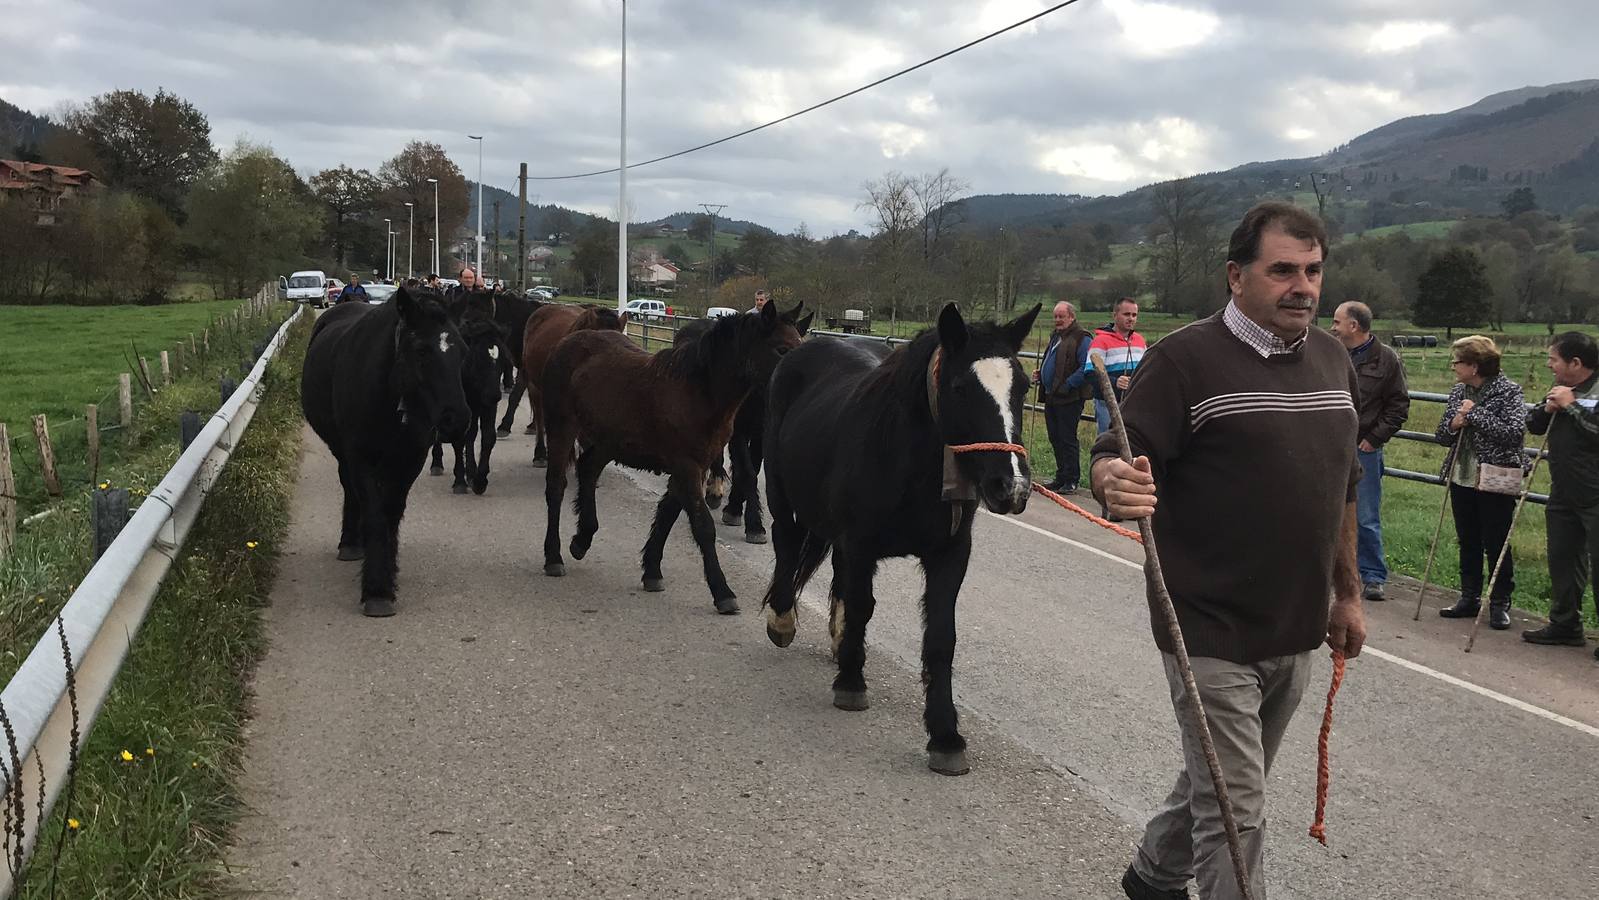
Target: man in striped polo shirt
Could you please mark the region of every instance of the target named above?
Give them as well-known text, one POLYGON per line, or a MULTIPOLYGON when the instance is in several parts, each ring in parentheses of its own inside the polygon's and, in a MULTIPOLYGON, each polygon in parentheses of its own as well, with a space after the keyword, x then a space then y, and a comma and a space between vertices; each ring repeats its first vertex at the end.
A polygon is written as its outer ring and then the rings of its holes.
MULTIPOLYGON (((1348 353, 1335 338, 1314 326, 1326 249, 1326 232, 1317 217, 1289 203, 1267 202, 1251 208, 1231 237, 1227 269, 1231 298, 1224 311, 1174 332, 1150 348, 1130 385, 1123 409, 1134 463, 1121 462, 1113 433, 1096 441, 1090 477, 1094 493, 1123 518, 1151 516, 1163 567, 1233 804, 1255 897, 1263 897, 1265 776, 1306 686, 1312 650, 1325 643, 1353 658, 1366 637, 1356 557, 1357 386, 1348 353)), ((1184 763, 1173 790, 1148 826, 1121 886, 1133 900, 1184 898, 1191 877, 1208 900, 1241 897, 1228 854, 1222 819, 1166 630, 1157 617, 1153 623, 1180 725, 1184 763)))

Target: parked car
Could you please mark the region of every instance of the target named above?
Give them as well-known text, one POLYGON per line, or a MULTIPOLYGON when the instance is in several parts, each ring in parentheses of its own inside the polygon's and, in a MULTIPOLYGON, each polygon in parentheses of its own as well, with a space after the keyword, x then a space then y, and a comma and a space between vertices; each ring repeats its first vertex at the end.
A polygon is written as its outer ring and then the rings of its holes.
POLYGON ((716 318, 730 316, 735 316, 740 314, 738 310, 726 307, 709 307, 705 313, 706 318, 716 318))
POLYGON ((662 319, 668 315, 668 310, 664 301, 651 299, 638 299, 628 301, 624 309, 630 319, 662 319))
POLYGON ((326 291, 327 279, 325 273, 319 270, 296 271, 285 279, 280 279, 280 290, 286 300, 310 304, 314 306, 325 306, 328 302, 326 291))
POLYGON ((529 299, 544 301, 549 301, 553 300, 558 296, 559 292, 554 289, 542 286, 536 286, 526 290, 524 296, 529 299))
POLYGON ((367 302, 374 305, 383 303, 391 299, 398 289, 396 285, 388 284, 372 283, 364 285, 367 295, 367 302))
POLYGON ((344 288, 345 284, 342 280, 335 278, 327 280, 326 291, 326 305, 330 306, 337 302, 337 298, 344 288))

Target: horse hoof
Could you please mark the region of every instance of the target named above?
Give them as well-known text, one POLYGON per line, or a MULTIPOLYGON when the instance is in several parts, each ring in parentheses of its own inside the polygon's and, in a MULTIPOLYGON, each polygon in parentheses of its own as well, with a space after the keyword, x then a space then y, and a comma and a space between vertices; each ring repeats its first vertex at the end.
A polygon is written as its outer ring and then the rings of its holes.
POLYGON ((770 641, 779 648, 785 648, 791 644, 797 631, 797 611, 792 607, 787 613, 779 614, 772 607, 767 606, 767 625, 766 630, 770 641))
POLYGON ((466 484, 462 483, 459 483, 452 485, 452 493, 459 495, 463 495, 469 492, 466 484))
POLYGON ((928 767, 936 773, 948 776, 960 776, 969 773, 970 767, 965 750, 945 751, 929 751, 928 767))
POLYGON ((496 432, 497 437, 504 438, 508 438, 511 434, 511 429, 507 427, 497 429, 496 432))
POLYGON ((547 460, 543 458, 539 458, 535 457, 532 462, 532 465, 537 468, 547 468, 547 460))
POLYGON ((362 611, 364 616, 376 618, 389 617, 395 615, 395 606, 393 598, 377 598, 362 598, 362 611))
POLYGON ((734 597, 727 597, 725 598, 718 598, 713 601, 716 611, 721 615, 732 615, 737 614, 741 611, 734 597))
POLYGON ((577 560, 582 560, 590 548, 590 541, 574 537, 569 544, 569 550, 571 555, 577 560))
POLYGON ((647 592, 660 592, 664 591, 664 578, 660 577, 651 577, 645 576, 642 580, 643 589, 647 592))
MULTIPOLYGON (((722 496, 713 494, 705 494, 705 500, 706 504, 709 509, 714 510, 718 509, 721 505, 723 500, 722 496)), ((724 524, 730 524, 726 520, 724 516, 724 524)))
POLYGON ((472 486, 472 492, 476 495, 482 495, 486 492, 487 482, 483 481, 484 482, 474 482, 472 486))
POLYGON ((869 709, 869 705, 866 690, 852 691, 835 688, 833 692, 833 705, 838 709, 850 711, 863 711, 869 709))
MULTIPOLYGON (((723 511, 721 518, 722 524, 732 526, 738 525, 742 523, 742 516, 729 509, 723 511)), ((707 501, 709 504, 709 497, 707 501)))
POLYGON ((340 561, 359 561, 364 560, 364 549, 358 546, 342 545, 338 549, 337 559, 340 561))
POLYGON ((563 563, 547 563, 544 568, 544 575, 552 577, 561 577, 566 574, 565 567, 563 563))
POLYGON ((764 544, 768 543, 768 536, 766 532, 762 531, 757 532, 747 531, 745 534, 745 542, 749 544, 764 544))
POLYGON ((444 474, 444 470, 442 466, 431 466, 429 472, 430 476, 441 476, 444 474))
POLYGON ((530 424, 525 426, 523 434, 527 435, 537 435, 537 429, 534 425, 530 424))

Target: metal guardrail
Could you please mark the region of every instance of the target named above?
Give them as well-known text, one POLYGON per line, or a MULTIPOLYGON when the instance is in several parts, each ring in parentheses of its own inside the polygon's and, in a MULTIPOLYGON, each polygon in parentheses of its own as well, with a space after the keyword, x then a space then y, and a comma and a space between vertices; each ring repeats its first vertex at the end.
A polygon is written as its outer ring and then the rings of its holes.
MULTIPOLYGON (((670 342, 670 334, 675 334, 679 321, 693 321, 695 316, 667 316, 668 324, 663 325, 647 320, 629 322, 629 328, 637 327, 644 347, 648 350, 651 331, 666 332, 665 342, 670 342)), ((1384 465, 1384 477, 1442 486, 1447 482, 1439 475, 1391 467, 1384 465)), ((877 341, 893 346, 910 342, 905 338, 858 334, 812 329, 809 334, 861 341, 877 341)), ((1398 439, 1443 446, 1432 433, 1401 429, 1393 436, 1398 439)), ((1409 391, 1411 401, 1447 403, 1448 394, 1420 391, 1409 391)), ((1547 505, 1548 494, 1530 493, 1526 496, 1529 502, 1547 505)), ((1041 354, 1030 351, 1021 351, 1018 356, 1024 359, 1041 360, 1041 354)), ((1539 449, 1524 446, 1523 451, 1528 457, 1539 457, 1539 449)), ((1027 409, 1041 412, 1044 408, 1040 403, 1025 403, 1027 409)), ((1095 421, 1091 412, 1084 412, 1083 421, 1095 421)), ((1549 453, 1546 449, 1541 456, 1546 459, 1549 453)), ((1534 405, 1529 403, 1525 406, 1530 410, 1534 405)))
MULTIPOLYGON (((168 569, 177 557, 205 499, 251 421, 262 395, 261 377, 287 337, 289 329, 305 311, 302 306, 293 313, 267 345, 251 371, 139 507, 118 536, 83 579, 58 615, 74 664, 81 747, 88 734, 168 569)), ((14 731, 21 773, 11 771, 9 755, 0 754, 0 773, 7 785, 20 774, 25 805, 24 853, 30 856, 67 776, 74 713, 69 702, 66 667, 55 622, 39 641, 0 695, 14 731)), ((0 868, 0 896, 11 895, 15 873, 0 868)))

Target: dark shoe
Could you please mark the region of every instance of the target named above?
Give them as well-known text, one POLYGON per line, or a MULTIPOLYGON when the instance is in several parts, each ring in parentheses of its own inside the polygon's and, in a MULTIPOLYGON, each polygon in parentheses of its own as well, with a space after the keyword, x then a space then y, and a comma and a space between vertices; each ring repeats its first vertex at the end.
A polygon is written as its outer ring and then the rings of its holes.
POLYGON ((1149 885, 1129 866, 1121 881, 1121 886, 1126 896, 1132 900, 1190 900, 1190 896, 1186 889, 1174 890, 1160 890, 1149 885))
POLYGON ((1480 609, 1480 599, 1462 596, 1452 607, 1440 609, 1439 616, 1446 618, 1475 618, 1480 609))
POLYGON ((1377 582, 1369 582, 1363 585, 1363 590, 1362 595, 1364 600, 1369 601, 1386 601, 1386 597, 1383 583, 1377 582))
POLYGON ((1581 630, 1572 630, 1559 628, 1553 625, 1546 625, 1538 629, 1525 631, 1521 635, 1525 642, 1543 645, 1555 645, 1584 646, 1587 639, 1581 630))
POLYGON ((1079 488, 1077 484, 1068 484, 1055 490, 1063 496, 1071 496, 1075 495, 1079 492, 1079 488))
POLYGON ((1490 604, 1489 627, 1495 630, 1509 630, 1511 621, 1508 611, 1510 606, 1509 601, 1500 602, 1496 601, 1490 604))
POLYGON ((1596 648, 1594 656, 1595 656, 1596 661, 1599 661, 1599 648, 1596 648))
POLYGON ((1045 489, 1054 492, 1059 492, 1062 490, 1063 486, 1059 481, 1051 481, 1041 485, 1045 489))

